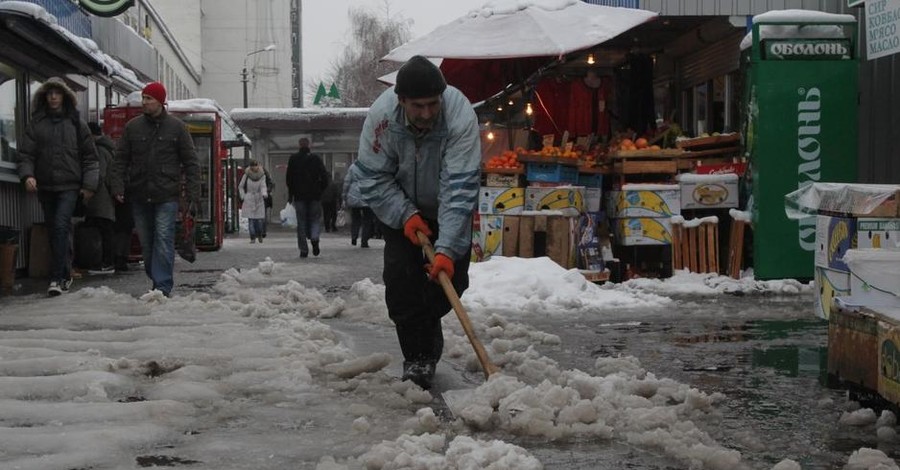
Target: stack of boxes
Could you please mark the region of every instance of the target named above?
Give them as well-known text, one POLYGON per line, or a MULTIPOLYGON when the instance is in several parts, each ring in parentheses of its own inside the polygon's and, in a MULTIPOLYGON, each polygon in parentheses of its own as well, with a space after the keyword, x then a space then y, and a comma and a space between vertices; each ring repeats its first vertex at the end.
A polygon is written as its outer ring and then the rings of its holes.
POLYGON ((656 245, 672 245, 672 235, 671 216, 681 214, 680 185, 660 184, 626 184, 616 191, 610 191, 607 201, 607 212, 612 221, 614 236, 617 244, 623 246, 656 245))

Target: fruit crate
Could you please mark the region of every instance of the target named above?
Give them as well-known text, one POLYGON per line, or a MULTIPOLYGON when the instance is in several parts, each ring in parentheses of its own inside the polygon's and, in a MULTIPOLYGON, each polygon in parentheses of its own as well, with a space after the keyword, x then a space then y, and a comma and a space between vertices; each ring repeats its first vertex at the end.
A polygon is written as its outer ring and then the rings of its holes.
POLYGON ((534 163, 530 162, 526 164, 526 179, 530 182, 546 182, 575 184, 578 180, 578 168, 574 166, 559 164, 561 163, 534 163))

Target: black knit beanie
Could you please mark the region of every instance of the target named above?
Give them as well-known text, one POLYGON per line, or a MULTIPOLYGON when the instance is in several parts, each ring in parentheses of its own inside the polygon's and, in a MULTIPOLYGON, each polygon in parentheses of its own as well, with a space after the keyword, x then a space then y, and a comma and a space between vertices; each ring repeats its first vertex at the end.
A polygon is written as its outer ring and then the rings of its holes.
POLYGON ((439 68, 426 58, 418 55, 409 59, 398 71, 394 90, 398 96, 405 98, 417 99, 441 95, 447 86, 446 82, 439 68))

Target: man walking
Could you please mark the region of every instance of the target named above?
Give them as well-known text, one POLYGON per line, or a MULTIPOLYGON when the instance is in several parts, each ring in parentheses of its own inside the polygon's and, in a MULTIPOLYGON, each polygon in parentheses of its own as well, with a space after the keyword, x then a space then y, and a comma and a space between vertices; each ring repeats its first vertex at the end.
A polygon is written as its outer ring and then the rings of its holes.
POLYGON ((32 117, 19 147, 18 172, 27 192, 36 192, 40 203, 49 234, 51 260, 48 296, 57 296, 68 290, 72 282, 70 258, 71 248, 70 235, 73 215, 79 197, 85 204, 91 199, 97 189, 99 177, 99 164, 93 139, 87 125, 78 115, 76 95, 61 78, 52 77, 39 87, 34 96, 32 117))
POLYGON ((121 183, 113 191, 117 200, 123 202, 127 199, 131 204, 135 226, 141 243, 145 272, 152 282, 152 289, 159 290, 169 298, 174 285, 175 227, 182 187, 182 176, 185 180, 187 203, 186 211, 199 201, 199 165, 192 139, 184 123, 166 111, 166 90, 160 82, 152 82, 142 89, 142 104, 143 114, 132 119, 126 125, 116 152, 118 170, 127 182, 123 188, 121 183))
POLYGON ((329 182, 328 174, 320 158, 315 154, 310 153, 308 138, 300 138, 299 143, 300 150, 290 157, 286 172, 286 183, 289 199, 295 208, 297 221, 297 241, 301 259, 309 256, 308 238, 314 256, 318 256, 320 252, 319 240, 322 221, 322 212, 321 197, 329 182))
POLYGON ((447 274, 460 296, 468 286, 468 268, 471 249, 472 221, 479 190, 481 158, 479 129, 475 113, 468 99, 456 88, 447 86, 441 71, 425 57, 414 56, 398 70, 395 87, 384 92, 371 106, 363 128, 356 165, 361 196, 380 221, 385 242, 383 279, 386 287, 385 297, 389 315, 395 325, 404 360, 402 378, 413 382, 424 388, 429 388, 443 349, 441 319, 452 308, 437 280, 440 272, 447 274), (422 269, 427 262, 417 237, 418 231, 429 237, 436 251, 435 262, 427 267, 428 279, 422 269))

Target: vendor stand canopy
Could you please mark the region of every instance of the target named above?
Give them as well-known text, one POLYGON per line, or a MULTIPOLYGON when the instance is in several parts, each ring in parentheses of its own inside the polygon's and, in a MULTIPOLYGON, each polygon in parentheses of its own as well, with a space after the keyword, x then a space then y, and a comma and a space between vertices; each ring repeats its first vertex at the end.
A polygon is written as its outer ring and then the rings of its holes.
POLYGON ((449 83, 461 89, 472 102, 481 101, 512 83, 521 82, 543 66, 570 53, 598 45, 656 17, 656 13, 643 10, 587 4, 579 0, 494 0, 488 2, 481 8, 391 51, 383 60, 403 62, 415 55, 444 59, 440 67, 449 83))

